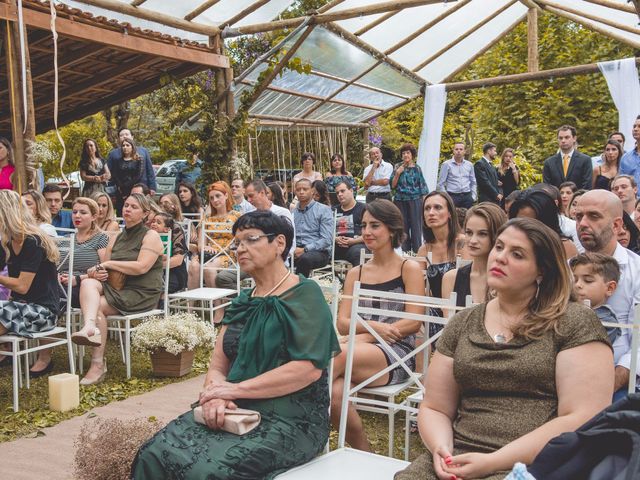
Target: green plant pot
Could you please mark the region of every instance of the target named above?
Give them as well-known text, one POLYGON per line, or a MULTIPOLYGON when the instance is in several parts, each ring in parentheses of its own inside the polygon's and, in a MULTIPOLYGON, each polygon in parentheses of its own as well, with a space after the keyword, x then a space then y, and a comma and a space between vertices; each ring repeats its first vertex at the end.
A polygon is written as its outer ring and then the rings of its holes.
POLYGON ((165 377, 181 377, 191 372, 194 358, 194 351, 184 351, 178 355, 172 354, 163 349, 160 349, 151 354, 151 358, 152 368, 154 376, 165 377))

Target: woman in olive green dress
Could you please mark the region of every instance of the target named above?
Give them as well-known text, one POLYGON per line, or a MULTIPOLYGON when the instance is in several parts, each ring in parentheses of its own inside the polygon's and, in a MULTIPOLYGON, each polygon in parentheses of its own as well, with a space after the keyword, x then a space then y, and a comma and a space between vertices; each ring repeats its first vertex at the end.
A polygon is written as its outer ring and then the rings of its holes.
POLYGON ((80 302, 84 324, 82 329, 72 335, 72 341, 77 344, 93 347, 91 365, 85 376, 81 381, 81 385, 89 385, 97 383, 104 379, 107 369, 104 357, 107 333, 106 316, 142 312, 157 308, 162 291, 162 263, 163 245, 158 233, 145 227, 144 222, 150 210, 149 200, 141 194, 132 194, 124 201, 123 212, 125 228, 117 237, 114 243, 107 247, 106 256, 107 260, 87 271, 88 278, 82 280, 80 288, 80 302), (106 283, 108 276, 107 269, 126 274, 125 286, 119 291, 106 283))
POLYGON ((158 433, 140 449, 132 467, 131 479, 258 479, 269 478, 312 459, 322 451, 329 435, 327 367, 331 357, 340 350, 332 324, 330 311, 321 291, 315 282, 290 273, 284 263, 293 239, 293 227, 288 221, 267 211, 254 211, 241 216, 233 226, 234 244, 241 269, 251 275, 257 285, 254 289, 243 291, 227 310, 223 320, 199 402, 203 409, 206 425, 195 423, 192 410, 183 414, 158 433), (220 430, 224 421, 224 410, 240 407, 261 412, 261 421, 258 427, 242 436, 220 430))
POLYGON ((396 474, 396 480, 503 479, 517 461, 529 465, 548 441, 561 433, 574 430, 609 404, 613 391, 614 372, 612 351, 603 327, 591 309, 571 301, 571 278, 564 251, 558 235, 537 220, 519 217, 510 221, 499 230, 497 239, 488 259, 488 286, 497 296, 487 303, 464 310, 453 317, 444 329, 427 374, 425 398, 421 405, 418 418, 421 436, 430 452, 419 457, 405 470, 396 474))

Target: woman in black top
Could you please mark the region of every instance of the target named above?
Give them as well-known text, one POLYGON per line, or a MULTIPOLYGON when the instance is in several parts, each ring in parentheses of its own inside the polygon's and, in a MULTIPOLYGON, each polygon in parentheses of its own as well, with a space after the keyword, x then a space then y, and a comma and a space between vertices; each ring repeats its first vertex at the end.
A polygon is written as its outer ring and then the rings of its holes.
POLYGON ((114 159, 112 166, 112 179, 117 188, 116 195, 116 211, 121 215, 124 201, 130 194, 133 186, 140 182, 145 177, 144 173, 145 164, 144 160, 137 152, 135 142, 129 138, 125 138, 121 143, 121 149, 122 159, 114 159))
POLYGON ((621 159, 624 153, 622 146, 617 141, 610 139, 605 145, 604 151, 602 155, 603 163, 595 167, 594 166, 592 177, 593 189, 600 189, 611 190, 611 185, 612 181, 618 174, 621 159))
POLYGON ((507 216, 502 209, 493 203, 484 202, 469 209, 466 216, 464 227, 464 231, 466 239, 465 243, 468 253, 472 258, 472 263, 458 269, 450 270, 444 275, 442 283, 442 298, 449 298, 452 292, 457 292, 456 300, 457 306, 466 306, 466 296, 471 295, 473 303, 481 303, 489 299, 487 287, 487 264, 488 256, 495 243, 497 232, 507 220, 507 216))
POLYGON ((518 189, 520 181, 520 176, 519 171, 514 161, 514 150, 511 148, 507 148, 502 152, 501 161, 498 167, 497 166, 498 179, 501 185, 503 196, 502 204, 504 205, 504 200, 509 194, 518 189))
MULTIPOLYGON (((8 276, 0 276, 0 284, 11 290, 10 300, 0 301, 0 335, 8 333, 32 339, 33 334, 49 330, 55 327, 60 304, 59 284, 57 278, 56 263, 60 256, 55 242, 39 228, 28 211, 23 205, 17 192, 9 190, 0 190, 0 269, 8 265, 8 276)), ((38 359, 31 369, 32 375, 38 376, 50 372, 53 366, 49 351, 40 351, 38 359)))

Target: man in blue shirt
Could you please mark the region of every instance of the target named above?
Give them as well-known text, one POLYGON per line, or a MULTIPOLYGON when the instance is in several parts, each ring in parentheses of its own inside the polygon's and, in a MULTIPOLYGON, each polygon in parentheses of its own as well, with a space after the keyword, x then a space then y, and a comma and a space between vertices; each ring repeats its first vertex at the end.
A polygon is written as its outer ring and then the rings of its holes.
MULTIPOLYGON (((43 187, 43 194, 52 217, 52 225, 57 228, 70 229, 74 229, 71 212, 66 210, 62 210, 63 204, 63 200, 62 189, 57 184, 49 183, 43 187)), ((58 231, 59 235, 65 236, 70 233, 58 231)))
POLYGON ((453 150, 453 157, 449 160, 445 161, 441 166, 437 186, 437 191, 446 191, 451 197, 456 207, 470 208, 476 200, 476 178, 473 164, 469 161, 464 159, 465 147, 464 143, 460 142, 455 142, 453 150))
MULTIPOLYGON (((640 185, 640 114, 635 121, 632 130, 632 135, 636 143, 635 148, 624 154, 625 155, 621 158, 619 173, 633 176, 637 184, 640 185)), ((640 197, 640 191, 637 195, 640 197)))
POLYGON ((330 252, 333 235, 333 217, 330 207, 314 201, 311 183, 308 179, 299 179, 295 185, 295 191, 299 202, 294 212, 294 226, 296 234, 296 248, 294 253, 296 272, 308 277, 311 270, 327 265, 331 259, 330 252))
MULTIPOLYGON (((140 145, 136 145, 136 152, 142 157, 144 164, 142 175, 139 181, 144 184, 149 188, 151 198, 155 195, 157 188, 155 172, 153 166, 148 150, 140 145)), ((113 167, 114 162, 118 162, 122 161, 122 150, 119 148, 114 148, 109 153, 107 159, 107 166, 112 173, 116 170, 113 167)), ((118 133, 119 143, 120 143, 126 138, 133 140, 133 136, 129 128, 121 128, 118 133)))

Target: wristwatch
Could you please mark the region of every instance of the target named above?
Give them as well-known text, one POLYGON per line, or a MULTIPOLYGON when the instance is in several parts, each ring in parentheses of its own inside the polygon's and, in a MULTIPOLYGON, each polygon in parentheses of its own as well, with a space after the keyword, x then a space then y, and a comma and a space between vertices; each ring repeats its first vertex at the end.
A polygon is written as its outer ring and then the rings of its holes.
POLYGON ((305 247, 307 246, 303 247, 303 251, 306 253, 309 251, 307 247, 305 247))

